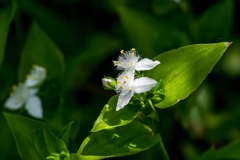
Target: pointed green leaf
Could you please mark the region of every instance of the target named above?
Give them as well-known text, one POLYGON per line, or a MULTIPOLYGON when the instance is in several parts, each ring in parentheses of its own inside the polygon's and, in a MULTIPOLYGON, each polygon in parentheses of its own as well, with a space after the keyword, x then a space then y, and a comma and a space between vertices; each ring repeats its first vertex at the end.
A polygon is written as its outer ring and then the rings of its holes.
POLYGON ((36 148, 36 149, 41 157, 43 158, 41 159, 47 159, 45 158, 51 154, 48 151, 47 146, 45 141, 43 129, 40 129, 36 131, 34 135, 34 144, 36 148))
POLYGON ((239 156, 240 158, 240 151, 239 153, 240 147, 240 138, 237 139, 231 143, 224 147, 216 151, 217 153, 217 157, 220 158, 224 157, 225 158, 239 158, 240 160, 239 156))
POLYGON ((64 68, 65 68, 64 59, 62 53, 41 29, 37 24, 38 23, 33 23, 31 27, 29 35, 22 53, 20 65, 19 70, 19 79, 21 83, 25 80, 26 76, 29 72, 33 64, 36 64, 45 67, 47 71, 47 74, 48 78, 59 79, 61 80, 63 78, 64 68))
POLYGON ((143 125, 136 121, 132 121, 130 124, 108 130, 104 130, 97 132, 92 133, 90 136, 85 139, 76 155, 81 159, 97 159, 113 157, 118 157, 130 155, 137 153, 150 148, 160 141, 160 135, 153 135, 153 133, 151 129, 147 126, 143 125))
POLYGON ((133 108, 131 105, 128 105, 122 109, 118 111, 116 111, 116 106, 118 98, 117 96, 113 96, 104 107, 101 112, 99 116, 95 122, 91 132, 96 132, 105 129, 109 129, 125 125, 129 123, 137 116, 138 110, 133 108))
POLYGON ((26 118, 21 116, 4 113, 4 115, 6 119, 10 129, 14 137, 18 150, 20 157, 24 160, 42 160, 42 159, 35 147, 34 142, 34 137, 33 137, 36 130, 40 129, 42 127, 42 123, 37 121, 26 118))
POLYGON ((64 142, 51 132, 45 128, 43 129, 44 137, 49 154, 50 153, 61 153, 61 151, 62 151, 65 150, 63 151, 67 150, 67 148, 64 142))
POLYGON ((154 60, 158 60, 162 63, 151 70, 146 72, 145 76, 152 78, 156 80, 162 79, 163 88, 165 92, 165 98, 163 101, 156 105, 159 108, 166 108, 171 106, 175 104, 181 100, 184 99, 198 87, 206 77, 231 43, 225 42, 220 43, 212 44, 201 44, 191 45, 172 50, 165 52, 154 58, 154 60))
POLYGON ((207 9, 203 14, 200 19, 199 25, 200 34, 199 32, 200 36, 202 42, 207 42, 216 41, 220 38, 226 39, 231 30, 232 25, 233 21, 234 5, 233 0, 223 0, 221 1, 207 9))
POLYGON ((214 148, 212 146, 211 148, 204 152, 198 159, 199 160, 215 160, 216 158, 216 152, 214 148))
POLYGON ((5 8, 1 8, 0 11, 0 34, 1 32, 0 37, 0 65, 1 65, 4 55, 6 42, 9 28, 12 20, 13 19, 16 8, 16 4, 15 1, 12 1, 10 5, 6 6, 5 8))
POLYGON ((164 23, 152 16, 147 13, 142 12, 135 10, 132 8, 119 7, 118 9, 118 13, 120 17, 122 25, 133 47, 142 52, 139 53, 145 54, 148 57, 153 57, 159 54, 159 52, 167 50, 172 48, 190 44, 189 43, 189 40, 185 33, 181 31, 173 26, 166 23, 164 23), (145 31, 147 28, 147 32, 145 31))
POLYGON ((62 141, 64 141, 66 145, 68 145, 70 133, 71 127, 74 122, 72 122, 74 121, 70 122, 60 131, 62 132, 60 132, 58 137, 60 137, 62 141))

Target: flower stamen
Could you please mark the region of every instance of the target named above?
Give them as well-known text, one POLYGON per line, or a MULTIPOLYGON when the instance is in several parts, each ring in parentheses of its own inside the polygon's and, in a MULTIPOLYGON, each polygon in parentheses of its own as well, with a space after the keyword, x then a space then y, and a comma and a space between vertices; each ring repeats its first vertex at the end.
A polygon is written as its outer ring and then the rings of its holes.
POLYGON ((124 50, 123 49, 119 52, 122 54, 124 54, 124 50))

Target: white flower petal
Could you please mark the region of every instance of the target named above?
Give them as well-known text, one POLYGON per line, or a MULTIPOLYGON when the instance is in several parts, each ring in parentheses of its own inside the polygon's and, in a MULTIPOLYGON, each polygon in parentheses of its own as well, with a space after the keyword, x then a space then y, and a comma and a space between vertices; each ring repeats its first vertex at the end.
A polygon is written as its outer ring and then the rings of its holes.
POLYGON ((32 96, 27 100, 26 105, 25 107, 28 113, 32 116, 36 118, 43 118, 42 104, 40 98, 37 96, 32 96))
POLYGON ((6 101, 4 106, 9 109, 15 110, 20 108, 26 101, 29 97, 31 95, 28 88, 24 85, 20 84, 17 86, 13 86, 13 90, 10 97, 6 101))
POLYGON ((12 96, 8 98, 4 105, 6 109, 7 108, 12 110, 16 110, 20 108, 22 108, 20 107, 24 104, 25 100, 20 100, 18 96, 12 96))
POLYGON ((39 89, 40 88, 28 88, 29 92, 30 95, 34 95, 38 93, 39 89))
POLYGON ((30 71, 30 75, 27 76, 27 79, 26 79, 24 84, 28 87, 34 87, 42 83, 46 78, 46 72, 45 68, 37 65, 34 65, 33 69, 30 71))
POLYGON ((147 58, 145 58, 141 60, 136 64, 135 69, 139 71, 149 70, 152 69, 159 64, 161 63, 158 61, 153 61, 147 58))
POLYGON ((143 78, 139 78, 134 80, 134 85, 133 83, 135 93, 141 93, 146 92, 153 88, 157 83, 158 82, 153 79, 146 77, 141 77, 143 78))
POLYGON ((116 107, 116 111, 117 111, 123 108, 128 104, 134 93, 134 91, 132 90, 127 90, 121 93, 120 94, 118 98, 117 106, 116 107))

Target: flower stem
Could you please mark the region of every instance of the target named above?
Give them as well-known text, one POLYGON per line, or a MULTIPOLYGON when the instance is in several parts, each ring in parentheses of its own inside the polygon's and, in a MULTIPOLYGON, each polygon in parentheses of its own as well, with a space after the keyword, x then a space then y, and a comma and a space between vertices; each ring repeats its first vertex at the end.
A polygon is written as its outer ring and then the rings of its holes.
POLYGON ((148 102, 152 109, 155 115, 157 120, 159 121, 157 112, 156 111, 154 106, 153 105, 151 100, 149 99, 148 98, 148 102))
MULTIPOLYGON (((158 148, 160 152, 160 154, 162 158, 162 160, 170 160, 170 159, 164 145, 162 141, 162 137, 157 145, 158 145, 158 148)), ((152 120, 152 125, 154 132, 157 132, 158 129, 156 128, 158 128, 157 121, 159 121, 157 112, 156 112, 155 108, 152 103, 150 99, 148 101, 150 106, 151 106, 152 109, 156 116, 157 120, 156 122, 156 120, 152 120)))
POLYGON ((162 138, 157 145, 158 145, 158 148, 160 152, 160 154, 162 158, 162 160, 170 160, 170 159, 164 145, 162 141, 162 138))

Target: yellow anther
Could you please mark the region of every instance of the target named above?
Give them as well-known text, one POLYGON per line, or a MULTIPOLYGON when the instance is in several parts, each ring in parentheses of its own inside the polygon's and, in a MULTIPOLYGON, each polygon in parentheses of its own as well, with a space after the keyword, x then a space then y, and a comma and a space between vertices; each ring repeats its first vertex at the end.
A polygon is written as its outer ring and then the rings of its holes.
POLYGON ((130 50, 134 51, 137 49, 133 48, 130 50))
POLYGON ((124 76, 120 76, 120 78, 124 78, 124 76))
POLYGON ((121 84, 121 82, 122 81, 118 80, 118 84, 121 84))
POLYGON ((130 62, 130 66, 134 65, 133 64, 133 62, 130 62))
POLYGON ((14 90, 18 87, 15 85, 13 85, 12 88, 14 90))
POLYGON ((133 57, 134 57, 134 53, 133 51, 130 55, 133 57))
POLYGON ((123 49, 119 52, 122 54, 124 54, 124 50, 123 49))
POLYGON ((114 62, 114 67, 118 65, 116 64, 118 63, 114 62))
POLYGON ((121 89, 124 89, 124 86, 120 86, 121 89))
POLYGON ((127 75, 124 77, 129 78, 127 75))
POLYGON ((123 82, 126 83, 126 81, 123 82))
POLYGON ((122 62, 118 62, 121 64, 122 64, 122 62))
POLYGON ((27 80, 28 79, 31 77, 28 73, 26 76, 27 80))
POLYGON ((133 90, 130 88, 128 88, 128 90, 133 90))

